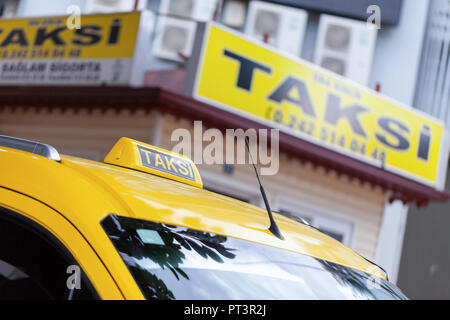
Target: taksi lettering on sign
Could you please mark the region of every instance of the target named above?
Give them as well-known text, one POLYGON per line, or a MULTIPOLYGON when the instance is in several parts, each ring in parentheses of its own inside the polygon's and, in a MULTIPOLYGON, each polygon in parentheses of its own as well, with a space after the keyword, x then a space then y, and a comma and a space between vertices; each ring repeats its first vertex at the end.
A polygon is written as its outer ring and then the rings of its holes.
POLYGON ((141 157, 142 165, 149 168, 166 173, 182 178, 190 180, 195 182, 195 177, 193 169, 191 164, 187 161, 180 158, 176 157, 153 150, 149 149, 139 146, 138 149, 140 153, 141 157))
POLYGON ((440 147, 446 144, 448 138, 442 122, 360 85, 301 59, 280 53, 276 50, 238 34, 232 30, 215 24, 210 24, 205 33, 202 46, 198 46, 200 60, 196 69, 192 94, 197 99, 271 126, 321 146, 428 185, 443 187, 443 181, 440 177, 440 171, 446 168, 440 164, 446 161, 446 149, 440 147))

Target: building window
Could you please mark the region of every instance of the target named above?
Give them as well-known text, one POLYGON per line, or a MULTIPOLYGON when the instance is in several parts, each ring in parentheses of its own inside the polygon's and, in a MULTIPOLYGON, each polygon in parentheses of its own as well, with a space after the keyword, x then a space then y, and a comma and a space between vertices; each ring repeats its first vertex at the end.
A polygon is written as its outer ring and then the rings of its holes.
POLYGON ((420 69, 416 86, 414 106, 423 111, 444 121, 448 126, 450 123, 450 112, 448 106, 450 102, 450 45, 449 36, 450 34, 448 26, 450 22, 450 2, 442 0, 430 1, 428 20, 423 43, 422 55, 420 65, 420 69))
POLYGON ((259 206, 263 205, 261 201, 260 193, 258 188, 254 186, 238 180, 234 177, 223 174, 214 173, 207 171, 201 171, 202 180, 203 180, 204 189, 220 194, 248 203, 259 206))
POLYGON ((15 17, 17 12, 19 0, 4 0, 4 1, 0 1, 0 18, 11 18, 15 17))
POLYGON ((274 206, 279 213, 292 218, 301 218, 317 229, 333 238, 350 247, 352 246, 352 240, 354 225, 351 220, 341 216, 342 215, 330 211, 325 208, 320 208, 310 204, 311 203, 306 204, 299 201, 288 198, 288 197, 283 196, 277 198, 274 206))
POLYGON ((205 186, 204 189, 216 193, 229 197, 239 200, 244 202, 249 203, 251 202, 251 199, 247 197, 243 196, 240 196, 233 192, 234 193, 231 193, 219 188, 215 188, 214 186, 205 186))

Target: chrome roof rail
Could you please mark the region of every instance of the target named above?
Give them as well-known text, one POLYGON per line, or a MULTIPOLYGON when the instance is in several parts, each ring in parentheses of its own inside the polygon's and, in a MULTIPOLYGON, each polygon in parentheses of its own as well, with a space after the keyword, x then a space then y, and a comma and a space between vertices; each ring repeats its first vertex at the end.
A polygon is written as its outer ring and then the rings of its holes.
POLYGON ((6 147, 20 150, 24 151, 43 156, 51 160, 55 161, 60 162, 60 156, 57 150, 53 147, 49 145, 37 142, 35 142, 23 139, 0 135, 0 147, 6 147))

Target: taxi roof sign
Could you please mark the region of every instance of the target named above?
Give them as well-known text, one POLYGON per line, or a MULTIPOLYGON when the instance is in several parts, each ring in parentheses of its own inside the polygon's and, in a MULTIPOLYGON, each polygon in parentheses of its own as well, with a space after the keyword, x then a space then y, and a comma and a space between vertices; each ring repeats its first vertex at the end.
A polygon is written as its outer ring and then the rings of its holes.
POLYGON ((127 138, 121 138, 113 147, 104 160, 105 163, 119 166, 159 176, 187 184, 200 188, 203 188, 202 180, 198 170, 194 163, 188 158, 182 155, 175 153, 134 140, 127 138))

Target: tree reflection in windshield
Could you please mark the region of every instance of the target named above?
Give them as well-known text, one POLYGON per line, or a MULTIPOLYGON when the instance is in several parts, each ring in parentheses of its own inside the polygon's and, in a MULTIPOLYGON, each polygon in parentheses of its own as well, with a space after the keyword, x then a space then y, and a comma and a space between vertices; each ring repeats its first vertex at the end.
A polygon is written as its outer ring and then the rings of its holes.
POLYGON ((148 299, 293 299, 402 299, 406 298, 396 287, 383 279, 377 278, 379 287, 371 286, 371 277, 363 272, 312 257, 264 245, 186 228, 110 215, 103 220, 101 224, 121 256, 143 294, 148 299))
POLYGON ((223 258, 231 259, 235 258, 235 254, 232 253, 233 249, 226 248, 223 244, 227 241, 227 237, 188 229, 180 227, 160 224, 144 221, 140 221, 124 218, 119 218, 114 215, 110 215, 102 222, 102 226, 107 232, 114 245, 128 265, 130 271, 146 297, 150 299, 175 299, 173 292, 167 288, 165 282, 141 266, 139 262, 145 259, 149 259, 155 263, 162 269, 169 269, 178 281, 182 277, 189 281, 189 275, 180 268, 186 258, 182 248, 189 251, 193 250, 202 257, 206 259, 210 258, 219 263, 223 263, 223 258), (157 230, 159 235, 163 241, 165 245, 152 244, 144 243, 136 232, 138 228, 157 230))

